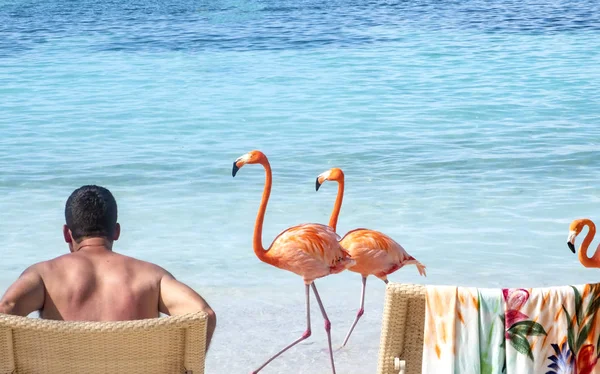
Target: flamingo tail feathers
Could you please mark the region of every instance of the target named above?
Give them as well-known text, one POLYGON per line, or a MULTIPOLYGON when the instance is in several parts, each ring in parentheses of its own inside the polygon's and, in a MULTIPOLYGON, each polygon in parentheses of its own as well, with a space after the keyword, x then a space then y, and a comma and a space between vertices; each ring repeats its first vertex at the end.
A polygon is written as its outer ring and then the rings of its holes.
POLYGON ((421 263, 415 259, 411 257, 411 259, 404 264, 407 265, 414 264, 417 268, 418 271, 421 276, 425 276, 426 278, 426 266, 421 263))
POLYGON ((426 266, 420 263, 421 262, 416 262, 415 266, 416 265, 420 275, 426 277, 426 266))

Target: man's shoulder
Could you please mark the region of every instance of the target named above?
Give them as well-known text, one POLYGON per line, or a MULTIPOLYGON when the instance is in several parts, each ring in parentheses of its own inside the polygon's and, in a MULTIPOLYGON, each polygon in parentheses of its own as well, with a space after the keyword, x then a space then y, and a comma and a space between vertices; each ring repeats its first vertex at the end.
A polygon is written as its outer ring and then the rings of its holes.
POLYGON ((27 268, 24 272, 37 272, 44 278, 48 276, 54 275, 58 273, 62 273, 64 270, 73 269, 80 269, 85 268, 85 260, 73 255, 70 253, 63 255, 54 258, 36 263, 27 268))
POLYGON ((168 273, 165 269, 158 265, 151 262, 120 254, 119 255, 123 260, 131 265, 142 269, 149 272, 153 272, 159 274, 166 274, 168 273))
MULTIPOLYGON (((31 265, 26 271, 34 271, 43 274, 54 273, 55 270, 64 269, 76 269, 80 270, 86 266, 94 267, 94 263, 99 259, 93 259, 74 253, 69 253, 54 258, 31 265)), ((143 260, 117 253, 113 253, 111 256, 115 262, 133 270, 136 274, 153 274, 161 278, 165 275, 171 274, 160 266, 151 262, 143 260)))
POLYGON ((66 255, 62 255, 55 258, 35 263, 26 268, 21 275, 26 275, 26 274, 39 276, 45 281, 47 277, 52 277, 57 274, 57 270, 64 269, 74 268, 73 263, 69 263, 70 258, 66 255))
POLYGON ((27 270, 37 270, 39 271, 47 269, 55 266, 67 261, 70 261, 72 257, 70 254, 66 254, 47 260, 38 262, 30 266, 27 270))

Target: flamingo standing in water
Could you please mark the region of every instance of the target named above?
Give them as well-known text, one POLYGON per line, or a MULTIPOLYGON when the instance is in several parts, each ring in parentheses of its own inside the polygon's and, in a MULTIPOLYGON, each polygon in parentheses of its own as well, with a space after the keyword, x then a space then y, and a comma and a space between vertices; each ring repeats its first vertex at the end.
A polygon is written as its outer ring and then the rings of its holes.
POLYGON ((327 226, 319 224, 302 224, 289 228, 278 235, 267 250, 262 246, 262 230, 264 219, 272 184, 272 173, 267 157, 260 151, 254 150, 238 158, 233 164, 232 174, 234 178, 240 168, 247 164, 261 164, 266 170, 266 180, 261 202, 255 224, 253 239, 253 248, 256 255, 261 261, 281 269, 290 271, 303 277, 305 285, 307 329, 302 336, 281 350, 268 360, 253 373, 257 373, 281 354, 310 336, 311 332, 309 296, 311 286, 325 321, 325 328, 328 339, 329 352, 333 373, 336 373, 332 350, 330 330, 331 325, 314 282, 315 279, 340 272, 355 264, 348 252, 344 250, 338 241, 339 237, 334 230, 327 226))
MULTIPOLYGON (((426 267, 406 252, 403 247, 388 236, 378 231, 360 228, 348 232, 340 241, 343 248, 349 252, 356 264, 347 270, 362 274, 362 286, 360 308, 354 321, 343 342, 342 347, 345 346, 358 321, 364 313, 364 303, 367 275, 374 275, 388 284, 387 276, 406 265, 412 264, 416 265, 419 272, 422 276, 426 275, 426 267)), ((344 190, 344 172, 338 168, 333 168, 317 176, 316 191, 326 181, 338 181, 338 190, 336 199, 329 223, 335 232, 342 203, 344 190)))
POLYGON ((576 253, 575 244, 575 239, 581 232, 585 226, 588 226, 589 230, 579 249, 578 256, 579 260, 584 267, 593 268, 600 268, 600 245, 590 259, 587 254, 588 248, 594 238, 596 231, 595 223, 588 219, 577 219, 572 222, 569 229, 568 246, 574 254, 576 253))

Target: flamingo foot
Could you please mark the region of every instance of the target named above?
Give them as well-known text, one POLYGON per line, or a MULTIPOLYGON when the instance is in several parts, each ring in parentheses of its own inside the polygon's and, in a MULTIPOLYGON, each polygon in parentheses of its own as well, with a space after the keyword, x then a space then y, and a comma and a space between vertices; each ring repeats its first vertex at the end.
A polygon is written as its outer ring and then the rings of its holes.
POLYGON ((302 335, 302 336, 284 348, 272 357, 256 370, 252 372, 252 374, 256 374, 275 359, 288 350, 299 343, 305 340, 309 337, 311 336, 311 331, 309 327, 302 335))
MULTIPOLYGON (((354 321, 349 330, 346 336, 340 349, 344 347, 347 343, 353 331, 359 320, 362 316, 364 313, 364 301, 366 285, 366 277, 362 276, 362 280, 361 301, 360 306, 354 321)), ((383 279, 385 280, 383 281, 387 283, 387 279, 383 279)))
POLYGON ((323 305, 315 284, 313 281, 312 287, 324 320, 325 322, 325 328, 327 336, 329 353, 332 370, 333 374, 336 374, 335 364, 334 361, 330 329, 331 331, 331 324, 323 305))
POLYGON ((364 308, 361 308, 357 313, 357 315, 353 324, 344 341, 342 345, 343 346, 340 346, 338 350, 340 350, 345 347, 345 346, 347 343, 352 332, 358 321, 364 314, 364 308))
POLYGON ((305 285, 306 297, 306 310, 307 324, 307 328, 300 338, 297 339, 288 345, 273 356, 257 369, 251 373, 253 374, 258 374, 261 370, 275 359, 294 346, 311 336, 310 311, 309 291, 310 291, 309 285, 305 285))

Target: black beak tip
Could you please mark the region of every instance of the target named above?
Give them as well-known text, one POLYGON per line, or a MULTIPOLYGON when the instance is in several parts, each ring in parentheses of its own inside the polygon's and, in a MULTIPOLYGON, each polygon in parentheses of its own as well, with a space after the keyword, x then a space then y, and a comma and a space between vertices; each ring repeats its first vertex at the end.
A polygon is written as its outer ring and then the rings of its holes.
POLYGON ((574 253, 576 253, 575 247, 573 243, 569 242, 567 244, 570 250, 574 253))
POLYGON ((233 162, 232 177, 235 177, 240 168, 236 165, 236 162, 233 162))
POLYGON ((321 185, 321 183, 319 183, 318 177, 316 180, 316 184, 315 185, 316 191, 318 191, 321 185))

